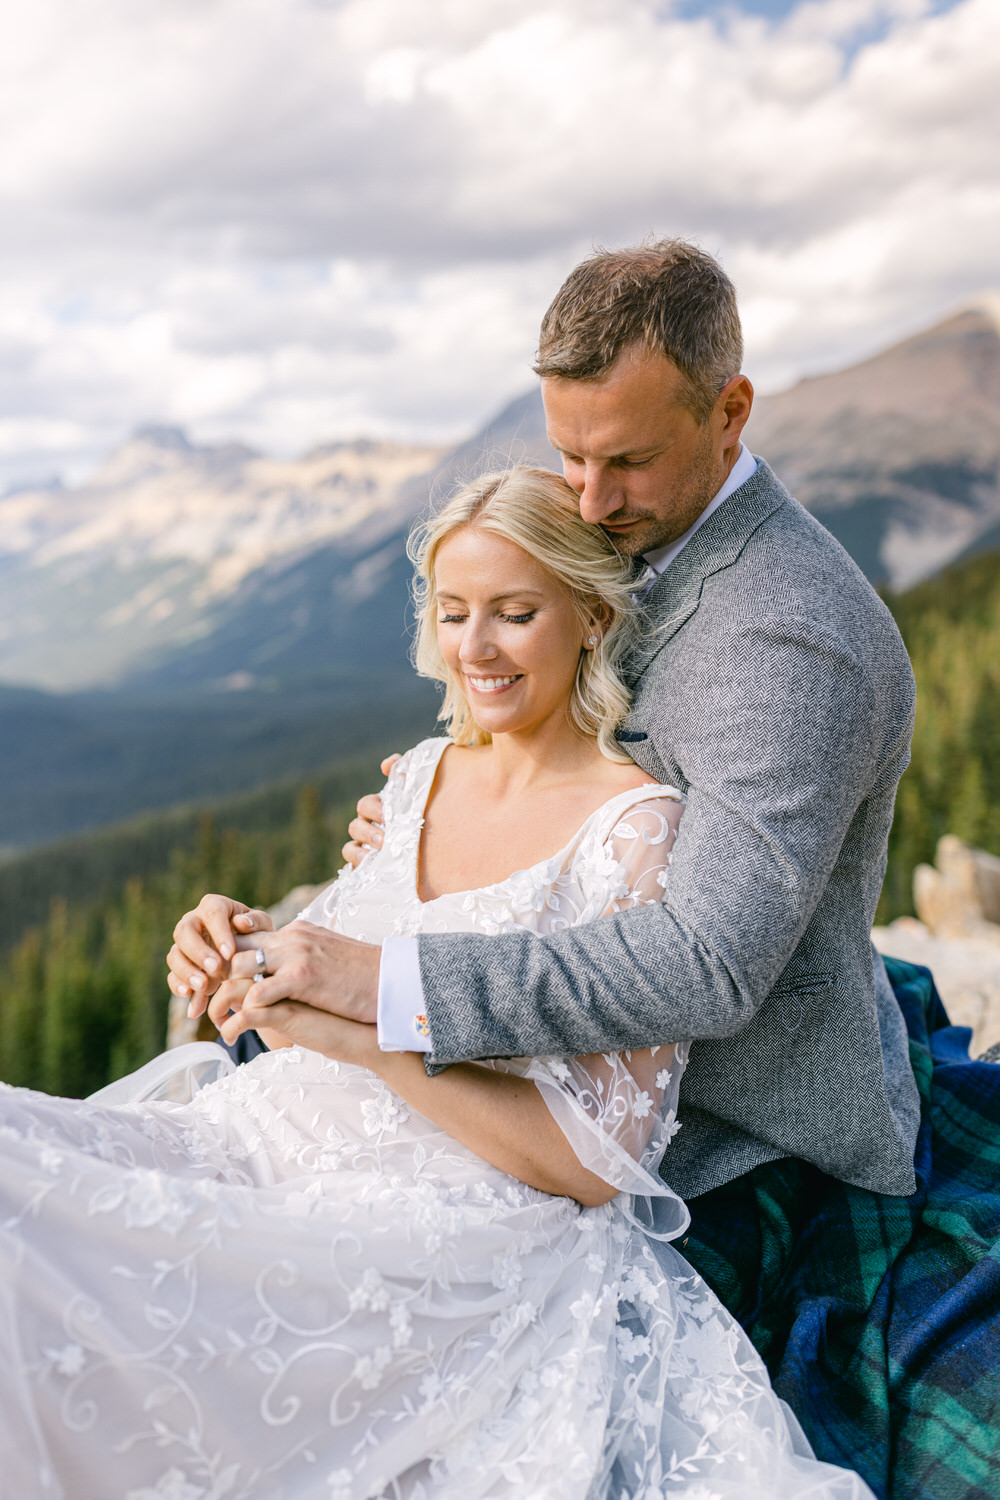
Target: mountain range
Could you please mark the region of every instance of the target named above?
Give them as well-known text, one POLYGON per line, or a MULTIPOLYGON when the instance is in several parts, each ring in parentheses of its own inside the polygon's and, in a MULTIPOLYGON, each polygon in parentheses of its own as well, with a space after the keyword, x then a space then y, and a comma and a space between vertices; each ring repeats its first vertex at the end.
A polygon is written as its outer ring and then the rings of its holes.
MULTIPOLYGON (((148 428, 134 434, 84 486, 22 490, 0 499, 0 685, 0 775, 9 795, 0 810, 0 845, 18 846, 169 802, 244 789, 276 774, 304 772, 362 741, 376 747, 433 715, 433 692, 413 679, 407 660, 409 567, 404 542, 415 517, 469 475, 519 459, 554 466, 537 389, 505 406, 478 434, 453 450, 378 442, 331 443, 292 461, 269 458, 238 444, 197 446, 175 428, 148 428)), ((874 583, 902 590, 974 551, 1000 546, 1000 297, 983 301, 849 369, 801 381, 786 392, 758 398, 746 436, 749 445, 841 541, 874 583)))

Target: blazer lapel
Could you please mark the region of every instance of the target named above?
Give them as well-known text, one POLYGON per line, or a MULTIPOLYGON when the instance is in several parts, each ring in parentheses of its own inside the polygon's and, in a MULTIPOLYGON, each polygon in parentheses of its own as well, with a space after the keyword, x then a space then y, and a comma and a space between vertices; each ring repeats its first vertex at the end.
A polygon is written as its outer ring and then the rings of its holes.
POLYGON ((752 535, 788 498, 787 492, 764 461, 758 459, 758 468, 699 529, 653 585, 643 602, 643 609, 650 628, 648 633, 623 663, 626 679, 634 683, 664 646, 698 608, 705 579, 731 565, 737 558, 752 535))

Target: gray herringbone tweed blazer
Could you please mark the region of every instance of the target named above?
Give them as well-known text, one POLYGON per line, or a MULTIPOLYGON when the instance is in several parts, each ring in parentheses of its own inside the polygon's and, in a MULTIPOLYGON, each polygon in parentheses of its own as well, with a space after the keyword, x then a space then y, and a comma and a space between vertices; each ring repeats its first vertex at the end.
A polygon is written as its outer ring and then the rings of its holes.
POLYGON ((685 1039, 695 1040, 681 1092, 681 1131, 667 1154, 663 1173, 682 1196, 697 1196, 769 1160, 794 1155, 861 1187, 902 1196, 914 1190, 913 1157, 919 1109, 902 1017, 869 934, 883 876, 896 786, 908 760, 915 691, 907 654, 891 616, 843 548, 792 498, 762 461, 754 474, 706 521, 653 587, 644 604, 657 629, 629 665, 635 701, 622 737, 642 769, 688 795, 662 906, 639 908, 542 939, 529 935, 423 935, 418 949, 433 1047, 429 1067, 490 1056, 583 1054, 685 1039))

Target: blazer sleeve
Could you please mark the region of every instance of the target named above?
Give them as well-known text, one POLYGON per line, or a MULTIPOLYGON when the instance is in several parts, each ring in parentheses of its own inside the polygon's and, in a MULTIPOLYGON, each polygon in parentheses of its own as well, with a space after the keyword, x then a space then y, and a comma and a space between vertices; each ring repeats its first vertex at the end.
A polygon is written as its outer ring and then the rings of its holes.
POLYGON ((909 733, 897 733, 894 753, 881 726, 899 716, 897 701, 888 715, 864 669, 830 630, 813 620, 763 617, 685 652, 678 674, 662 681, 650 728, 664 764, 677 764, 690 785, 661 905, 635 908, 542 938, 531 934, 422 936, 418 947, 431 1040, 428 1068, 477 1057, 556 1054, 566 1056, 735 1034, 748 1025, 798 945, 836 863, 847 829, 877 775, 898 777, 906 761, 909 733))

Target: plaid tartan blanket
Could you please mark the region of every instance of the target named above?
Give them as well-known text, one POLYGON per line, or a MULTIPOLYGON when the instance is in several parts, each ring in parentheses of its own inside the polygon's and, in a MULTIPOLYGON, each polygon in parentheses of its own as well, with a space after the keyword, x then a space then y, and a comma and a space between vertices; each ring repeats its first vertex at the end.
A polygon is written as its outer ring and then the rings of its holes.
POLYGON ((1000 1493, 1000 1066, 968 1058, 969 1030, 950 1025, 929 970, 886 958, 889 976, 906 1018, 912 1061, 923 1105, 915 1162, 918 1190, 908 1199, 877 1195, 836 1181, 799 1160, 765 1164, 745 1177, 692 1201, 692 1230, 680 1249, 743 1324, 767 1363, 776 1389, 793 1407, 819 1457, 856 1469, 883 1500, 996 1500, 1000 1493))

